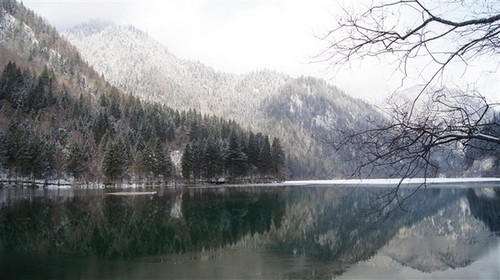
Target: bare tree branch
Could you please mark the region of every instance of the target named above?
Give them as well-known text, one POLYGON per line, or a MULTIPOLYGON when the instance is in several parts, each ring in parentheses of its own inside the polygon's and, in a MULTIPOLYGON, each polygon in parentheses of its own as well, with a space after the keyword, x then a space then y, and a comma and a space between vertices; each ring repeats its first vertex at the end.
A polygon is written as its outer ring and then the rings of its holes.
MULTIPOLYGON (((404 97, 401 93, 395 92, 382 112, 387 116, 385 121, 368 122, 367 126, 357 131, 336 131, 337 137, 329 142, 337 149, 349 148, 357 151, 353 157, 358 163, 353 174, 368 176, 366 171, 391 177, 405 178, 419 176, 435 176, 439 167, 436 154, 440 154, 439 161, 450 161, 454 154, 466 154, 481 146, 485 150, 500 151, 500 131, 496 109, 499 104, 490 103, 475 89, 453 89, 444 78, 444 74, 455 61, 465 65, 464 76, 469 64, 483 56, 493 56, 497 60, 500 49, 500 1, 487 0, 477 3, 457 0, 447 1, 398 0, 373 4, 364 11, 356 12, 343 8, 343 15, 337 19, 337 25, 322 38, 330 45, 317 57, 327 62, 337 71, 354 60, 362 60, 367 57, 375 57, 381 60, 391 59, 397 61, 397 67, 402 73, 402 84, 410 75, 411 69, 417 69, 418 78, 424 81, 419 91, 412 97, 404 97), (461 12, 454 11, 452 7, 461 7, 461 12)), ((414 192, 402 194, 400 184, 377 197, 382 202, 379 211, 396 204, 399 208, 414 192)))

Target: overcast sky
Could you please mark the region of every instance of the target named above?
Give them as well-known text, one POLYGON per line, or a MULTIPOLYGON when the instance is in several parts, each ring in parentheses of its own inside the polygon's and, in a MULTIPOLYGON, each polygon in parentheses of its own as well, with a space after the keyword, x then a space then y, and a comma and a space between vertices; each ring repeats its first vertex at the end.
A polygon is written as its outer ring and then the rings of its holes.
MULTIPOLYGON (((86 0, 25 0, 24 4, 46 19, 60 31, 93 19, 100 19, 122 24, 130 24, 144 31, 167 47, 173 54, 181 58, 197 60, 220 71, 235 73, 243 73, 264 68, 283 72, 294 76, 307 75, 324 78, 352 95, 373 102, 379 101, 400 84, 400 79, 390 71, 385 71, 384 63, 377 61, 365 61, 361 64, 355 64, 341 72, 333 73, 326 63, 314 63, 314 56, 320 53, 325 47, 325 42, 317 38, 334 25, 335 17, 340 8, 342 0, 178 0, 159 1, 149 0, 144 1, 110 0, 106 1, 86 0)), ((498 79, 492 82, 488 87, 498 87, 498 79)))

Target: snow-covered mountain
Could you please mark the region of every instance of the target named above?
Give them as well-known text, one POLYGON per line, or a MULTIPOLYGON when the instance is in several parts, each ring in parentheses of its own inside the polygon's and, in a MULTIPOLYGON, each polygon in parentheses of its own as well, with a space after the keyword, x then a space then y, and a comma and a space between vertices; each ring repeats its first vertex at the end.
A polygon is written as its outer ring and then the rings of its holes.
POLYGON ((99 72, 112 84, 125 91, 146 100, 158 101, 177 109, 195 109, 201 113, 212 114, 233 119, 245 127, 281 138, 291 154, 297 159, 292 165, 298 164, 302 174, 296 176, 327 176, 345 174, 349 169, 339 165, 333 166, 332 162, 340 157, 330 150, 331 157, 324 157, 326 147, 314 140, 318 135, 323 136, 336 130, 337 127, 352 128, 360 121, 377 114, 374 108, 363 102, 350 97, 324 81, 313 78, 294 78, 285 74, 265 70, 239 75, 219 72, 198 62, 180 59, 168 51, 166 47, 154 40, 145 33, 131 26, 122 26, 93 21, 72 28, 64 34, 78 49, 84 59, 99 72), (308 166, 309 170, 304 171, 304 166, 308 166))
POLYGON ((147 100, 160 101, 174 108, 183 109, 195 109, 204 113, 212 113, 228 116, 240 121, 254 117, 260 106, 262 100, 276 93, 279 87, 288 82, 291 78, 285 75, 270 71, 263 71, 242 75, 235 75, 218 72, 198 62, 178 59, 165 47, 151 38, 145 33, 131 26, 123 26, 108 24, 97 21, 92 21, 69 30, 65 35, 79 50, 84 58, 112 84, 128 92, 147 100))
POLYGON ((88 94, 93 95, 99 91, 106 91, 110 88, 109 84, 99 77, 96 71, 83 62, 79 53, 75 47, 58 33, 54 27, 50 25, 47 21, 37 16, 31 11, 24 7, 22 3, 17 3, 14 1, 7 1, 3 3, 0 1, 0 19, 0 67, 2 67, 10 61, 37 73, 42 72, 43 68, 47 67, 55 73, 61 83, 68 87, 68 92, 72 92, 76 95, 81 94, 88 94))

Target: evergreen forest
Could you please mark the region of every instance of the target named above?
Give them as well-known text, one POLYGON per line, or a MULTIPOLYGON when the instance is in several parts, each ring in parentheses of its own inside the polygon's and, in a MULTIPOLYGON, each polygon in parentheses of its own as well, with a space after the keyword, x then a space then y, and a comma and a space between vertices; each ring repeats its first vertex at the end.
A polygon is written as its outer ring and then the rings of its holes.
POLYGON ((170 182, 256 182, 282 180, 286 176, 285 163, 286 157, 280 140, 246 130, 234 122, 213 116, 203 115, 194 110, 180 111, 155 103, 140 100, 130 95, 126 95, 111 86, 108 92, 94 94, 74 94, 64 83, 59 83, 55 73, 46 67, 39 73, 19 66, 12 62, 8 62, 1 73, 0 82, 0 169, 4 181, 37 180, 52 182, 61 180, 85 183, 103 182, 107 184, 124 183, 157 183, 166 184, 170 182))

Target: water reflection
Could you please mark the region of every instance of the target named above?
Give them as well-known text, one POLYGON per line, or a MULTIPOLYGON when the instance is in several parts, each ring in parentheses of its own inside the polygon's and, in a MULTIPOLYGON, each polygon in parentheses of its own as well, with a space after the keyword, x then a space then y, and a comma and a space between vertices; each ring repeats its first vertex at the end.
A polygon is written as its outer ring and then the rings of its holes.
MULTIPOLYGON (((104 191, 7 189, 0 190, 0 267, 4 276, 15 278, 33 275, 59 278, 76 275, 85 278, 325 278, 350 275, 364 263, 381 262, 427 273, 443 271, 470 266, 498 244, 500 220, 500 195, 496 188, 431 188, 420 191, 406 204, 406 211, 396 211, 388 219, 381 221, 369 214, 373 195, 372 190, 361 188, 269 187, 227 188, 210 189, 156 190, 156 194, 108 196, 104 191)), ((358 273, 353 278, 371 278, 358 273)), ((498 257, 494 269, 499 272, 498 257)))
POLYGON ((58 196, 49 192, 40 195, 36 193, 22 194, 20 199, 14 199, 1 209, 0 216, 0 231, 2 252, 59 255, 95 256, 110 258, 127 258, 162 253, 175 253, 222 247, 235 242, 242 236, 269 230, 271 223, 279 224, 284 212, 284 201, 277 191, 268 192, 232 191, 214 192, 190 190, 190 191, 174 191, 151 195, 133 195, 117 196, 105 195, 102 191, 87 193, 81 191, 70 196, 58 196))

